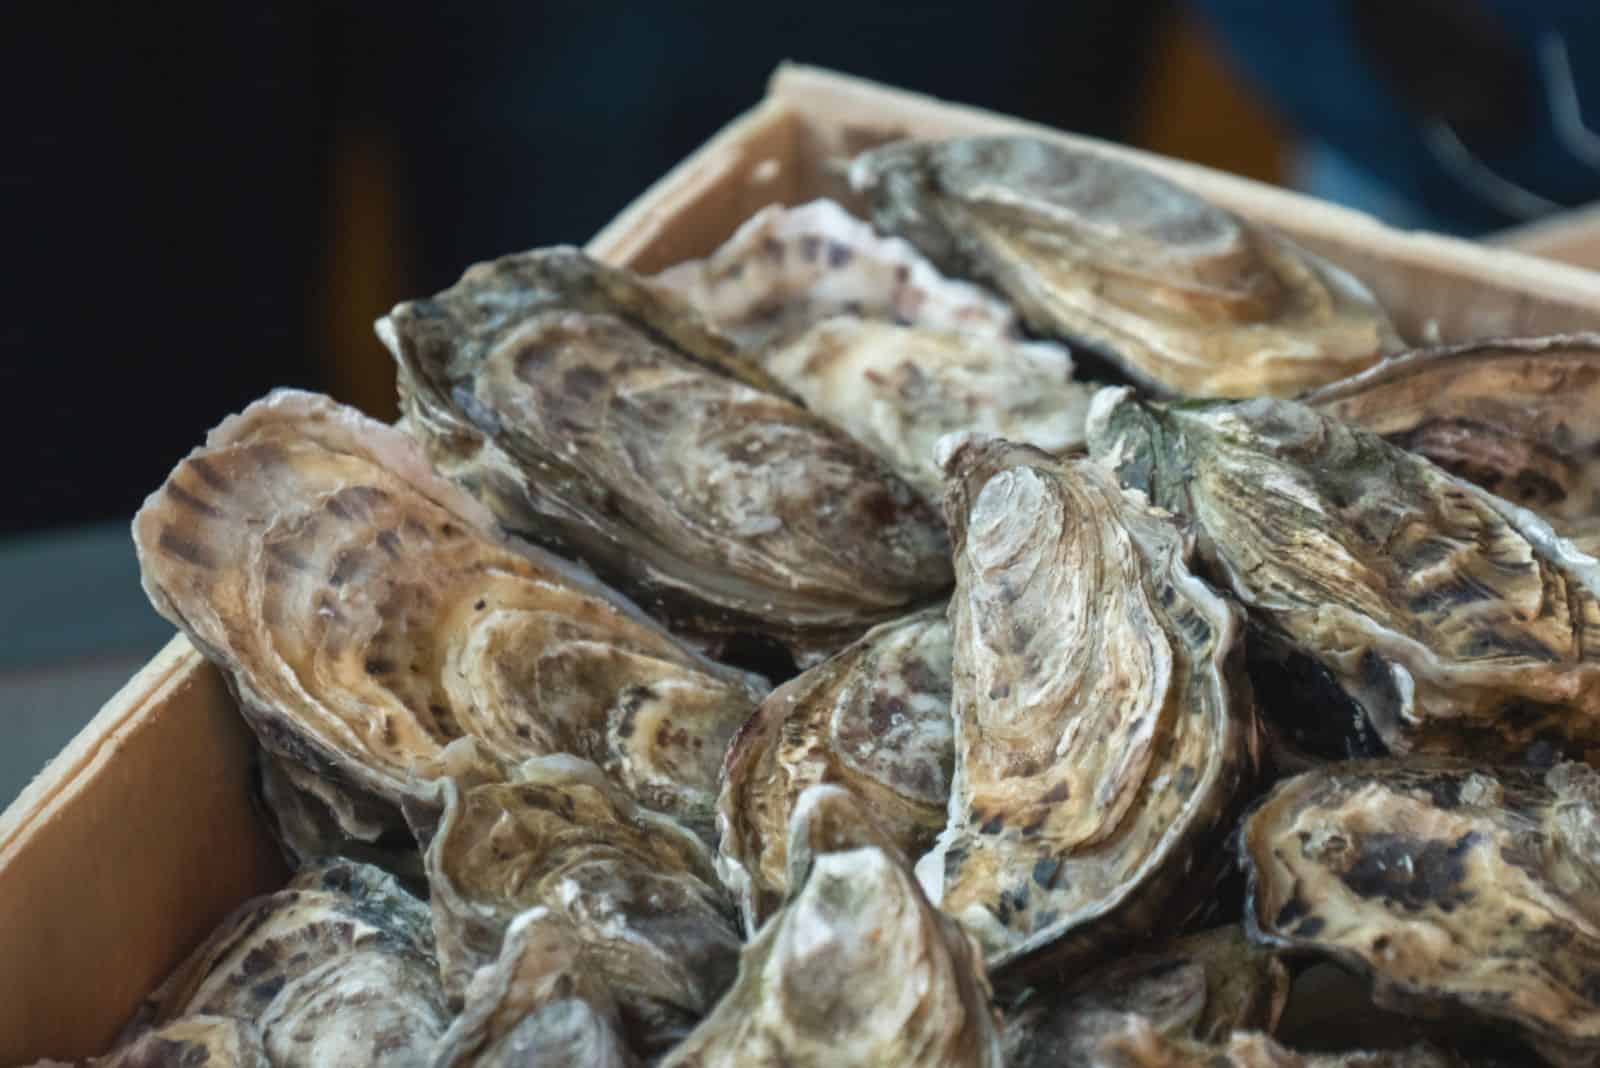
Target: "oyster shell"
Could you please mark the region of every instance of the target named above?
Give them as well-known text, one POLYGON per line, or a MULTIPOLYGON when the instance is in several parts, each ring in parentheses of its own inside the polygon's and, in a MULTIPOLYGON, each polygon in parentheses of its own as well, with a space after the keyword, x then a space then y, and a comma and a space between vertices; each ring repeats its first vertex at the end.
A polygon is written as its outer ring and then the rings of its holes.
POLYGON ((1127 938, 1175 930, 1212 888, 1213 840, 1224 831, 1243 782, 1255 772, 1258 742, 1248 687, 1241 676, 1238 612, 1188 571, 1190 539, 1171 518, 1124 494, 1108 472, 1086 460, 1062 460, 991 438, 951 443, 946 510, 956 548, 957 589, 952 604, 956 762, 946 829, 917 871, 940 908, 964 921, 984 944, 992 968, 1026 957, 1062 964, 1127 938))
POLYGON ((752 931, 773 911, 787 889, 785 841, 801 792, 818 783, 839 783, 868 803, 875 823, 903 854, 917 857, 929 847, 943 824, 953 759, 950 711, 950 629, 942 606, 879 625, 850 646, 773 691, 737 735, 727 757, 718 809, 719 869, 726 883, 740 893, 748 931, 752 931))
POLYGON ((348 789, 262 749, 258 755, 260 796, 267 823, 291 867, 297 870, 329 857, 344 857, 377 866, 397 876, 409 888, 426 889, 419 848, 401 814, 389 803, 348 789))
POLYGON ((245 902, 151 995, 134 1026, 135 1037, 147 1026, 161 1027, 186 1016, 226 1017, 255 1023, 270 1062, 277 1067, 351 1064, 420 1065, 447 1023, 427 906, 406 892, 390 875, 370 865, 334 859, 301 870, 284 890, 245 902))
POLYGON ((908 869, 881 848, 867 847, 818 855, 792 898, 743 951, 735 984, 708 1018, 663 1062, 663 1068, 718 1068, 724 1066, 803 1068, 898 1065, 998 1068, 1003 1064, 978 947, 959 925, 928 904, 908 869))
POLYGON ((1600 1050, 1600 858, 1600 772, 1580 764, 1561 764, 1551 768, 1489 768, 1455 760, 1414 758, 1408 761, 1353 762, 1311 772, 1280 784, 1242 826, 1241 839, 1252 885, 1246 919, 1255 935, 1286 948, 1322 952, 1371 976, 1378 1004, 1408 1011, 1462 1010, 1514 1026, 1555 1064, 1592 1065, 1600 1050))
POLYGON ((638 1062, 621 1041, 618 1009, 608 986, 585 960, 582 945, 568 924, 549 910, 540 907, 519 915, 508 927, 498 961, 476 972, 466 992, 464 1008, 438 1046, 432 1068, 633 1068, 638 1062))
POLYGON ((179 1018, 161 1028, 145 1032, 105 1056, 93 1061, 95 1068, 185 1068, 202 1065, 208 1068, 277 1068, 268 1058, 258 1031, 253 1024, 237 1019, 215 1016, 197 1015, 179 1018))
MULTIPOLYGON (((510 530, 581 555, 609 579, 685 630, 708 635, 767 634, 806 651, 833 649, 870 625, 940 593, 949 583, 948 544, 935 512, 871 453, 820 418, 774 393, 751 387, 727 373, 740 357, 683 304, 632 275, 594 262, 574 249, 557 248, 505 258, 470 269, 458 284, 431 300, 402 304, 379 324, 379 333, 399 360, 402 407, 437 465, 488 504, 510 530)), ((752 365, 742 377, 766 380, 752 365)))
POLYGON ((1241 1031, 1212 1044, 1164 1035, 1141 1016, 1125 1015, 1109 1028, 1089 1057, 1080 1062, 1088 1068, 1467 1068, 1467 1063, 1452 1054, 1422 1043, 1401 1049, 1331 1053, 1301 1053, 1287 1049, 1264 1034, 1241 1031))
POLYGON ((678 264, 653 277, 653 283, 684 298, 718 330, 747 350, 757 350, 794 338, 823 320, 842 317, 968 333, 995 339, 1017 336, 1019 323, 1009 306, 975 285, 945 278, 911 244, 897 237, 883 237, 832 200, 820 199, 795 207, 770 205, 749 218, 732 237, 707 258, 678 264))
POLYGON ((1497 339, 1411 352, 1389 358, 1354 377, 1324 387, 1303 398, 1304 402, 1343 420, 1361 425, 1506 499, 1544 515, 1561 535, 1580 541, 1587 551, 1600 541, 1600 332, 1531 338, 1497 339))
MULTIPOLYGON (((416 443, 407 435, 316 395, 281 390, 221 424, 146 503, 133 524, 146 589, 153 603, 223 669, 264 748, 347 791, 396 804, 406 797, 432 796, 423 779, 447 772, 446 747, 465 736, 480 740, 491 765, 554 751, 592 757, 641 802, 711 832, 718 771, 727 743, 762 695, 755 680, 697 656, 593 577, 555 556, 499 538, 483 508, 431 470, 416 443)), ((344 828, 359 839, 366 823, 344 828)))
POLYGON ((1484 760, 1512 759, 1569 744, 1579 752, 1600 742, 1600 608, 1595 595, 1597 568, 1532 516, 1369 434, 1295 402, 1262 399, 1233 404, 1143 405, 1121 389, 1098 394, 1090 422, 1091 452, 1117 469, 1124 483, 1147 492, 1156 504, 1190 516, 1203 532, 1200 545, 1207 564, 1250 610, 1263 640, 1311 659, 1332 684, 1333 696, 1355 705, 1308 700, 1292 712, 1355 739, 1368 726, 1392 752, 1472 752, 1484 760))
POLYGON ((425 854, 444 986, 454 1000, 460 998, 477 968, 494 963, 510 922, 527 910, 541 905, 568 922, 596 973, 608 983, 619 1005, 630 1046, 642 1053, 660 1053, 689 1030, 732 980, 741 942, 708 851, 698 838, 666 818, 635 807, 594 765, 566 755, 532 759, 515 770, 513 780, 460 789, 443 783, 444 813, 425 854))
POLYGON ((988 281, 1006 294, 1033 330, 1103 348, 1128 376, 1155 390, 1191 396, 1291 395, 1360 370, 1400 343, 1385 313, 1360 281, 1266 228, 1251 224, 1144 169, 1103 156, 1027 137, 985 137, 941 142, 904 142, 869 151, 852 162, 851 184, 871 200, 877 226, 910 239, 941 267, 988 281))
POLYGON ((1003 1036, 1009 1068, 1043 1068, 1087 1062, 1102 1039, 1124 1026, 1123 1014, 1137 1013, 1162 1035, 1208 1042, 1225 1041, 1234 1030, 1273 1029, 1288 997, 1289 974, 1273 953, 1251 946, 1236 924, 1172 940, 1108 964, 1064 985, 1030 992, 1024 1003, 1007 1015, 1003 1036))

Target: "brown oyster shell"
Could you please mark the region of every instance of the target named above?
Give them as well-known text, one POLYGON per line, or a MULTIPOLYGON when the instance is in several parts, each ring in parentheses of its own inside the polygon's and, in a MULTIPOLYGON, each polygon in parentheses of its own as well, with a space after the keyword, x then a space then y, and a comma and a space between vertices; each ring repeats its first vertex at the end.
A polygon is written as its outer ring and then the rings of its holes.
POLYGON ((1553 747, 1581 753, 1600 744, 1600 568, 1559 539, 1539 519, 1372 435, 1290 400, 1156 406, 1142 404, 1120 389, 1098 394, 1090 422, 1091 453, 1117 469, 1125 483, 1198 523, 1205 563, 1250 611, 1261 639, 1309 659, 1325 675, 1332 694, 1283 709, 1286 730, 1329 726, 1350 736, 1369 727, 1391 752, 1470 752, 1484 760, 1512 760, 1553 747))
POLYGON ((453 1000, 461 998, 475 970, 496 961, 508 925, 527 909, 543 906, 568 923, 590 962, 617 998, 629 1044, 642 1053, 660 1053, 689 1031, 732 980, 741 943, 727 898, 717 882, 711 854, 696 836, 666 818, 636 807, 589 762, 560 754, 531 760, 517 768, 511 781, 460 789, 444 783, 444 812, 425 854, 444 985, 453 1000))
POLYGON ((501 539, 482 507, 430 469, 418 445, 403 433, 317 395, 281 390, 221 424, 146 503, 133 524, 146 589, 153 603, 223 669, 263 747, 349 790, 389 802, 431 794, 422 780, 438 772, 449 744, 470 735, 494 764, 552 752, 572 752, 592 758, 645 805, 673 813, 708 834, 712 828, 717 775, 727 743, 762 695, 757 681, 697 656, 590 574, 548 553, 501 539))
POLYGON ((944 824, 953 756, 950 710, 950 631, 943 605, 877 626, 853 644, 775 690, 740 731, 729 751, 718 808, 719 870, 727 884, 740 893, 748 931, 753 931, 774 910, 787 889, 785 843, 798 800, 810 785, 836 783, 858 795, 871 810, 873 821, 901 853, 914 858, 926 850, 944 824))
POLYGON ((354 791, 262 749, 258 754, 259 794, 268 827, 292 869, 298 870, 326 858, 343 857, 377 866, 397 876, 407 887, 425 888, 420 849, 400 812, 383 800, 354 791))
POLYGON ((1304 402, 1341 419, 1361 425, 1508 500, 1543 515, 1560 534, 1580 542, 1587 552, 1600 532, 1600 332, 1539 337, 1492 339, 1395 355, 1349 379, 1330 384, 1302 398, 1304 402))
POLYGON ((910 871, 890 853, 871 846, 816 856, 792 898, 743 951, 737 980, 710 1016, 662 1063, 664 1068, 865 1068, 900 1064, 945 1068, 999 1068, 1003 1064, 979 949, 970 936, 926 901, 910 871))
POLYGON ((1254 775, 1258 741, 1248 687, 1241 675, 1238 611, 1189 572, 1190 540, 1176 522, 1121 491, 1111 474, 1086 460, 1059 460, 1032 448, 990 439, 970 439, 951 446, 946 511, 956 545, 957 588, 952 603, 956 760, 947 827, 917 872, 941 908, 965 922, 984 944, 992 968, 1023 959, 1065 967, 1112 944, 1177 929, 1212 889, 1221 853, 1214 848, 1233 813, 1243 783, 1254 775))
POLYGON ((467 989, 464 1008, 441 1041, 432 1061, 434 1068, 636 1068, 638 1062, 621 1040, 618 1008, 607 984, 585 958, 582 943, 566 921, 543 907, 519 915, 507 928, 498 961, 477 971, 467 989))
POLYGON ((1303 1053, 1287 1049, 1264 1034, 1240 1031, 1213 1044, 1164 1035, 1141 1016, 1125 1015, 1106 1032, 1082 1064, 1087 1068, 1468 1068, 1468 1063, 1452 1054, 1422 1043, 1401 1049, 1328 1053, 1303 1053))
POLYGON ((851 164, 851 185, 871 199, 876 225, 909 239, 943 268, 985 280, 1003 292, 1035 331, 1103 348, 1129 377, 1152 389, 1187 396, 1292 395, 1359 370, 1400 345, 1389 319, 1366 288, 1345 272, 1267 229, 1254 225, 1135 165, 1037 139, 1014 136, 894 144, 865 153, 851 164))
MULTIPOLYGON (((935 511, 873 455, 827 422, 772 391, 753 388, 727 372, 738 354, 682 304, 633 276, 562 247, 508 257, 470 269, 457 285, 430 300, 402 304, 378 324, 380 334, 399 360, 403 410, 437 466, 487 503, 509 530, 580 555, 650 610, 688 631, 708 635, 765 634, 807 651, 835 648, 870 625, 940 593, 949 583, 948 544, 935 511)), ((764 378, 752 365, 742 378, 764 378)))
POLYGON ((218 1016, 253 1022, 273 1066, 351 1064, 420 1065, 447 1023, 427 906, 406 892, 389 874, 371 866, 340 859, 304 868, 283 890, 248 901, 223 922, 150 997, 134 1026, 133 1036, 185 1017, 218 1016))
POLYGON ((160 1028, 145 1032, 92 1063, 97 1068, 185 1068, 202 1065, 206 1068, 278 1068, 268 1058, 259 1032, 253 1024, 242 1020, 217 1016, 197 1015, 181 1017, 160 1028))
POLYGON ((1256 935, 1284 948, 1322 953, 1372 976, 1374 1000, 1385 1007, 1429 1013, 1455 1009, 1510 1025, 1557 1065, 1593 1064, 1600 1050, 1600 849, 1600 772, 1578 763, 1539 768, 1495 768, 1441 758, 1341 763, 1281 783, 1243 825, 1241 839, 1252 885, 1246 919, 1256 935))

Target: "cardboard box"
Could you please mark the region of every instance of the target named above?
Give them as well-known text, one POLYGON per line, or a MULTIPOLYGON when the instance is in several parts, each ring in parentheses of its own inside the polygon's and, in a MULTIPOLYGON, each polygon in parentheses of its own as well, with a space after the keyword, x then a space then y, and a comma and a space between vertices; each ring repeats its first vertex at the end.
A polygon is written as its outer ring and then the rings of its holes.
MULTIPOLYGON (((217 673, 178 637, 115 696, 0 819, 0 1065, 101 1052, 144 994, 240 900, 280 885, 286 873, 249 800, 248 773, 252 740, 217 673)), ((1471 242, 1391 230, 1364 215, 1251 181, 810 68, 785 65, 774 75, 766 98, 652 187, 591 242, 589 251, 609 261, 649 271, 708 252, 762 205, 830 195, 846 199, 838 159, 885 140, 1013 131, 1043 135, 1143 164, 1241 214, 1277 227, 1356 273, 1375 290, 1407 337, 1451 339, 1600 327, 1600 275, 1471 242)))

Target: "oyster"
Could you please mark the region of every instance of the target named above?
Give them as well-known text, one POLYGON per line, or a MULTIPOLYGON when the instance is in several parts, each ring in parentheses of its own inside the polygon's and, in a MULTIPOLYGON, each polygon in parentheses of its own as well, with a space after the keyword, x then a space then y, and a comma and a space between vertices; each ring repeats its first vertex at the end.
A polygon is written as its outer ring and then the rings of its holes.
POLYGON ((513 780, 460 789, 446 782, 444 812, 425 854, 445 989, 458 1000, 476 969, 494 963, 510 922, 527 910, 541 905, 569 924, 591 967, 610 987, 620 1007, 626 1037, 639 1053, 659 1053, 683 1036, 712 1005, 733 977, 741 942, 708 851, 696 837, 664 817, 637 808, 590 763, 563 754, 530 760, 515 770, 513 780))
POLYGON ((267 1057, 259 1032, 249 1022, 225 1017, 198 1015, 179 1018, 161 1028, 143 1033, 105 1056, 94 1060, 95 1068, 185 1068, 202 1065, 208 1068, 277 1068, 267 1057))
POLYGON ((433 1042, 444 1032, 447 1016, 441 991, 427 906, 403 890, 387 872, 355 862, 336 860, 310 866, 295 876, 284 890, 245 902, 151 996, 135 1024, 134 1034, 187 1017, 216 1016, 252 1022, 259 1029, 266 1054, 274 1066, 361 1064, 424 1065, 433 1042))
POLYGON ((344 788, 297 765, 263 750, 258 754, 260 798, 269 827, 292 868, 298 870, 325 858, 340 856, 377 866, 397 876, 409 887, 425 888, 420 851, 400 812, 386 802, 344 788))
POLYGON ((1123 389, 1098 394, 1089 425, 1092 454, 1116 468, 1125 484, 1144 490, 1157 505, 1188 515, 1198 524, 1206 563, 1252 613, 1264 643, 1310 659, 1337 701, 1311 700, 1281 711, 1355 738, 1368 728, 1392 751, 1473 752, 1483 760, 1512 759, 1569 744, 1580 752, 1600 742, 1600 608, 1594 592, 1600 571, 1534 517, 1365 432, 1294 402, 1273 400, 1152 407, 1136 401, 1123 389))
POLYGON ((1213 846, 1233 812, 1241 784, 1255 772, 1258 742, 1248 687, 1242 679, 1237 611, 1187 570, 1191 541, 1174 521, 1122 492, 1110 474, 1087 460, 1064 460, 994 439, 966 439, 951 446, 946 510, 956 548, 957 589, 952 603, 955 770, 946 828, 917 871, 931 898, 980 936, 993 968, 1026 957, 1062 964, 1119 941, 1177 929, 1209 894, 1220 857, 1213 846))
POLYGON ((1289 988, 1288 972, 1272 953, 1251 946, 1236 924, 1177 939, 1121 959, 1057 987, 1030 991, 1023 1003, 1007 1016, 1003 1035, 1009 1068, 1043 1068, 1087 1062, 1103 1037, 1122 1028, 1124 1014, 1137 1013, 1162 1035, 1208 1042, 1223 1041, 1235 1030, 1260 1029, 1271 1032, 1284 1006, 1289 988))
POLYGON ((727 884, 740 892, 748 929, 753 931, 777 905, 787 888, 785 841, 800 794, 813 784, 838 782, 869 805, 875 823, 903 854, 916 857, 927 849, 943 824, 953 758, 950 712, 950 631, 943 606, 879 625, 850 646, 773 691, 737 735, 727 758, 718 810, 719 868, 727 884))
POLYGON ((743 951, 736 982, 711 1015, 663 1062, 663 1068, 715 1068, 733 1066, 800 1068, 900 1065, 1000 1068, 1003 1062, 988 1000, 989 992, 977 946, 956 922, 942 915, 926 901, 908 869, 881 848, 864 847, 817 856, 792 898, 743 951))
MULTIPOLYGON (((316 395, 281 390, 221 424, 146 503, 133 523, 145 585, 153 603, 224 670, 264 748, 332 782, 329 788, 388 802, 432 794, 423 780, 447 771, 449 745, 467 736, 481 741, 490 767, 551 751, 589 756, 645 805, 675 814, 707 834, 712 829, 717 775, 727 743, 762 695, 755 680, 694 655, 625 600, 565 561, 491 533, 492 521, 479 505, 431 470, 413 439, 316 395)), ((343 829, 358 839, 373 827, 364 817, 343 829)))
POLYGON ((1341 419, 1359 424, 1508 500, 1546 516, 1558 532, 1581 543, 1587 551, 1600 543, 1600 332, 1542 337, 1489 340, 1412 352, 1390 358, 1352 378, 1328 385, 1303 398, 1304 402, 1341 419))
POLYGON ((900 143, 866 152, 850 166, 851 185, 870 198, 878 227, 908 238, 943 268, 990 282, 1010 298, 1030 327, 1043 334, 1083 340, 1103 350, 1133 379, 1157 391, 1194 396, 1292 395, 1359 370, 1400 345, 1386 314, 1358 280, 1264 227, 1256 226, 1135 165, 1027 137, 985 137, 951 141, 900 143))
POLYGON ((567 923, 546 909, 536 908, 518 916, 508 927, 497 963, 479 970, 466 991, 465 1008, 441 1040, 432 1068, 632 1068, 638 1063, 621 1041, 619 1011, 608 987, 584 958, 582 945, 567 923))
MULTIPOLYGON (((753 388, 728 373, 738 353, 680 302, 628 273, 598 264, 574 249, 557 248, 505 258, 470 269, 458 284, 431 300, 399 305, 377 328, 399 362, 403 410, 437 465, 489 505, 507 528, 535 540, 575 552, 655 612, 691 632, 713 636, 761 634, 789 643, 807 655, 832 650, 870 625, 938 594, 949 585, 948 544, 933 509, 868 451, 820 418, 774 392, 753 388)), ((753 365, 743 377, 766 379, 753 365)))
POLYGON ((1136 1015, 1125 1015, 1116 1022, 1099 1041, 1091 1055, 1079 1062, 1089 1068, 1467 1068, 1466 1062, 1435 1047, 1419 1044, 1401 1049, 1331 1053, 1301 1053, 1287 1049, 1264 1034, 1241 1031, 1212 1044, 1164 1035, 1147 1021, 1136 1015))
POLYGON ((1600 772, 1581 764, 1561 764, 1548 768, 1490 768, 1456 760, 1413 758, 1407 761, 1352 762, 1314 771, 1280 784, 1245 823, 1240 834, 1252 884, 1246 919, 1257 936, 1289 949, 1318 951, 1371 975, 1378 1004, 1409 1011, 1462 1010, 1516 1027, 1551 1061, 1565 1065, 1593 1064, 1600 1048, 1600 856, 1600 772))
POLYGON ((883 237, 832 200, 820 199, 795 207, 772 205, 753 215, 709 258, 674 265, 651 279, 655 284, 684 298, 718 330, 752 352, 792 339, 823 320, 843 317, 961 332, 994 339, 1013 337, 1019 332, 1015 313, 1003 302, 973 284, 944 278, 910 243, 896 237, 883 237))

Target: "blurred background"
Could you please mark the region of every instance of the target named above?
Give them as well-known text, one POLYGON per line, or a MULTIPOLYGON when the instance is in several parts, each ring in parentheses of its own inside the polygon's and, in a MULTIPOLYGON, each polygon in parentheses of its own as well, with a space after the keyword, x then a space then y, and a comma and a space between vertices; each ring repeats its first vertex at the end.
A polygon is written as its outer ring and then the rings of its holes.
POLYGON ((1351 204, 1398 224, 1480 237, 1600 200, 1600 4, 1593 0, 1050 0, 973 5, 815 0, 791 5, 714 2, 570 3, 16 5, 5 15, 0 84, 9 103, 0 154, 0 191, 9 262, 0 332, 0 443, 14 486, 0 501, 0 797, 3 805, 171 633, 140 592, 126 524, 141 500, 220 417, 279 384, 321 389, 384 418, 394 415, 393 370, 370 325, 396 301, 447 287, 469 262, 536 245, 583 242, 657 177, 757 99, 780 59, 801 60, 1192 160, 1351 204))

